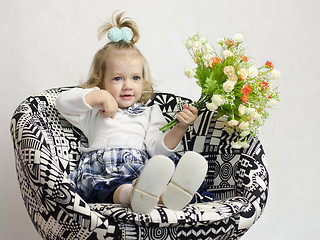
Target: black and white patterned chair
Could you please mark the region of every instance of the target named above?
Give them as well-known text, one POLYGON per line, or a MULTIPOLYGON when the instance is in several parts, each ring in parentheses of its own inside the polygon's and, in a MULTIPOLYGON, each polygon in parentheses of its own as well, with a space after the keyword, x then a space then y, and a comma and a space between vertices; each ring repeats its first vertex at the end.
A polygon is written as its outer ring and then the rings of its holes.
MULTIPOLYGON (((87 141, 83 134, 63 118, 55 108, 55 98, 61 92, 70 88, 54 88, 28 98, 18 106, 12 119, 11 128, 15 152, 17 173, 23 200, 29 215, 38 233, 45 239, 65 239, 69 240, 100 239, 237 239, 245 233, 260 216, 265 206, 268 194, 268 173, 265 166, 265 155, 259 139, 249 139, 250 147, 244 150, 235 150, 230 147, 230 142, 236 138, 235 134, 230 134, 223 130, 223 119, 216 119, 214 113, 207 111, 201 111, 197 120, 189 129, 177 154, 181 155, 184 151, 191 150, 197 151, 208 160, 209 166, 207 181, 210 186, 210 190, 216 194, 217 200, 213 202, 190 204, 181 211, 173 211, 160 206, 149 214, 137 214, 126 208, 113 204, 88 204, 81 199, 71 186, 66 176, 76 165, 79 158, 78 146, 85 146, 87 141)), ((159 104, 167 120, 171 120, 180 109, 184 102, 191 102, 188 99, 165 93, 157 93, 155 97, 149 104, 159 104)))

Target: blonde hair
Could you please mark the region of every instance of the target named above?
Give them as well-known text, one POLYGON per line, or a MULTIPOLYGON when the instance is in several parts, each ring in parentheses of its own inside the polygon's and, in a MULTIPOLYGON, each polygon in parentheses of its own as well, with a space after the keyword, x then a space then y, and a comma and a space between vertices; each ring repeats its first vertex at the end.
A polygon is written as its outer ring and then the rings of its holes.
POLYGON ((115 42, 108 42, 104 47, 97 51, 94 57, 89 74, 88 80, 81 87, 87 88, 91 88, 97 86, 103 89, 104 87, 104 77, 106 69, 106 64, 108 59, 110 59, 110 55, 111 51, 116 50, 130 49, 136 51, 141 57, 144 64, 143 69, 143 88, 142 95, 139 102, 144 103, 152 97, 153 93, 153 86, 152 82, 149 68, 148 64, 146 60, 135 44, 139 39, 139 34, 137 26, 130 18, 126 17, 122 18, 124 11, 116 16, 114 21, 114 13, 112 19, 112 23, 106 23, 102 25, 99 29, 98 33, 99 39, 105 36, 111 28, 116 27, 120 28, 127 27, 131 29, 133 33, 133 36, 130 42, 123 41, 115 42))

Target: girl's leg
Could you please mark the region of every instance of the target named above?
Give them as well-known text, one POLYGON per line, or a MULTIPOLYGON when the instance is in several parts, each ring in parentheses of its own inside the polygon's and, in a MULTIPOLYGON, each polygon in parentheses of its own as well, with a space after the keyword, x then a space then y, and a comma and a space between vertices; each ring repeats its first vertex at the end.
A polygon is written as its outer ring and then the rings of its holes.
POLYGON ((120 204, 124 206, 129 206, 130 204, 130 195, 133 189, 132 184, 122 184, 124 185, 120 185, 115 191, 113 195, 113 202, 116 204, 120 204))
POLYGON ((179 162, 176 167, 174 174, 169 184, 166 189, 162 194, 161 199, 166 207, 173 210, 179 210, 183 208, 192 200, 193 196, 199 188, 204 180, 208 169, 208 165, 206 159, 201 155, 195 152, 190 151, 185 153, 181 158, 179 162))
MULTIPOLYGON (((124 206, 130 206, 130 196, 133 188, 132 184, 124 184, 120 186, 119 186, 115 191, 113 195, 113 203, 118 204, 120 204, 124 206)), ((163 204, 162 198, 162 194, 159 199, 158 205, 159 204, 163 204)))
POLYGON ((134 212, 141 213, 147 213, 151 212, 158 203, 160 196, 166 187, 172 176, 174 171, 174 164, 171 159, 164 156, 159 155, 153 157, 147 162, 137 180, 133 185, 133 189, 130 198, 130 203, 132 208, 134 212))

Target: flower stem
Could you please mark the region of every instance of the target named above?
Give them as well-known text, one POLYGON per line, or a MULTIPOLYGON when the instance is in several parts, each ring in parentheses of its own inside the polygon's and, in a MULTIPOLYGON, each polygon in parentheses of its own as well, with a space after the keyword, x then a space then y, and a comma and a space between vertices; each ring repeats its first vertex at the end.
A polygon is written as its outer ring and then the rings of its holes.
POLYGON ((176 119, 175 119, 171 121, 162 127, 161 126, 160 131, 165 132, 176 125, 179 121, 176 119))
MULTIPOLYGON (((200 97, 198 101, 196 102, 194 102, 193 106, 197 108, 199 110, 203 109, 206 107, 207 97, 207 96, 204 92, 200 97)), ((175 119, 171 121, 159 129, 163 132, 163 133, 175 126, 175 125, 179 123, 180 122, 176 119, 175 119)))

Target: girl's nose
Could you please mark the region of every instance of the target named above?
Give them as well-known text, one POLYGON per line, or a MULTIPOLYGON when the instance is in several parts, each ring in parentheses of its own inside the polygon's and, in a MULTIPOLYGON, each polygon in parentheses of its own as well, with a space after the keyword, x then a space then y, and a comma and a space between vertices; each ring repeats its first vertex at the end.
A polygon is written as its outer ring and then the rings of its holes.
POLYGON ((132 81, 131 83, 130 79, 125 79, 123 85, 123 89, 131 89, 132 87, 132 81))

